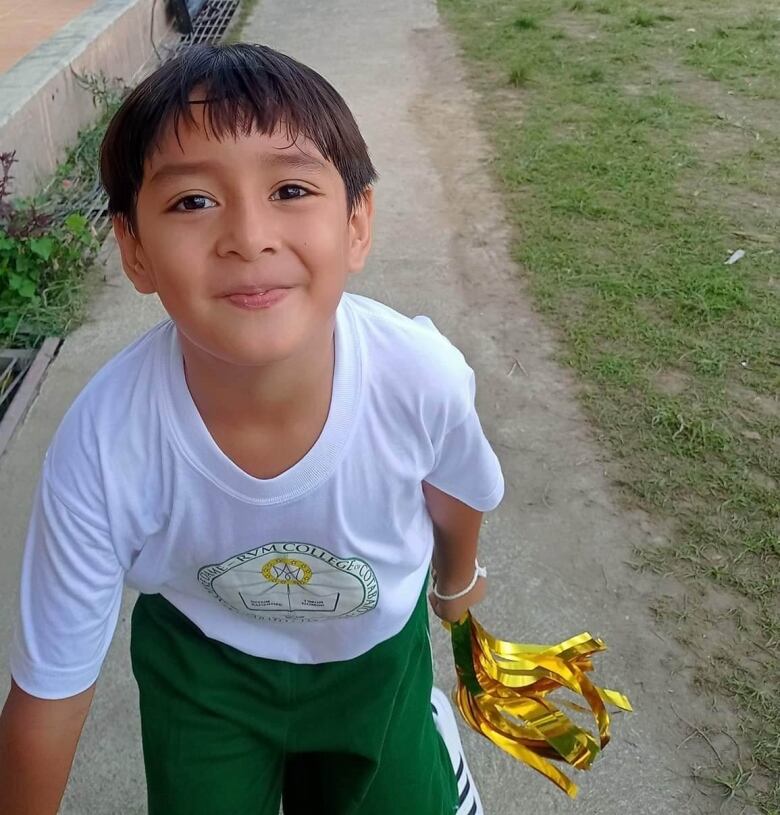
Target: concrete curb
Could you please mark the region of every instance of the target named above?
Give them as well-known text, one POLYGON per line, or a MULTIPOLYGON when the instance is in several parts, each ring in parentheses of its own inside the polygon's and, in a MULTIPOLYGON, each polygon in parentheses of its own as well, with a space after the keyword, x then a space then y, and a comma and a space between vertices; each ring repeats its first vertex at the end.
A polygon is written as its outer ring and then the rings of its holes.
POLYGON ((54 357, 61 342, 60 337, 48 337, 38 351, 17 392, 13 398, 6 412, 0 421, 0 456, 1 458, 16 429, 23 420, 37 393, 49 364, 54 357))

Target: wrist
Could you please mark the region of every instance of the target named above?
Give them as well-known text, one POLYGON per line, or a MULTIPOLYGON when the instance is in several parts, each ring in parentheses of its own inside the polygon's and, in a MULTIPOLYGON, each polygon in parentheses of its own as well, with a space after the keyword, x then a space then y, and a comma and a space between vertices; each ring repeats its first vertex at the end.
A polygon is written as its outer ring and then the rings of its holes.
POLYGON ((439 574, 434 574, 433 591, 433 595, 438 599, 444 601, 458 600, 471 593, 478 583, 481 578, 484 579, 487 575, 486 569, 475 559, 473 573, 468 581, 461 580, 456 583, 446 579, 446 577, 439 574))

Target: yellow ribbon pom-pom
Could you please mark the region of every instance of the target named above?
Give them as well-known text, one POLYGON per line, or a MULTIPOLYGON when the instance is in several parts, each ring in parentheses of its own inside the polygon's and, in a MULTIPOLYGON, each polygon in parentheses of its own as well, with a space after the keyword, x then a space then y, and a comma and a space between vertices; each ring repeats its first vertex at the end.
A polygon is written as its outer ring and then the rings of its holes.
POLYGON ((554 759, 581 770, 588 769, 610 739, 607 703, 627 712, 633 709, 623 694, 596 686, 585 674, 592 669, 591 655, 606 649, 604 643, 585 633, 552 646, 507 642, 491 637, 468 611, 457 623, 449 624, 458 680, 453 699, 468 724, 506 752, 544 775, 573 798, 577 793, 577 786, 549 760, 554 759), (591 713, 597 723, 598 738, 576 724, 561 710, 561 706, 577 712, 591 713), (548 696, 562 687, 583 698, 587 706, 564 700, 557 705, 548 696))

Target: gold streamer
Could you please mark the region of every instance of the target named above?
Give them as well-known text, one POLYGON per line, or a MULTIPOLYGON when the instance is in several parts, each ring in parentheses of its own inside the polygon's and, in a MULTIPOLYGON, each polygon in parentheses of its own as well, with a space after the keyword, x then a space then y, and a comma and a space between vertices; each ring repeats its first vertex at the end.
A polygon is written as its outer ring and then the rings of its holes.
POLYGON ((458 678, 454 701, 468 724, 506 752, 538 771, 573 798, 577 795, 577 786, 549 760, 562 761, 577 769, 587 770, 610 739, 610 721, 606 703, 626 711, 632 711, 628 698, 619 692, 598 687, 585 674, 593 669, 591 656, 606 649, 603 642, 585 633, 551 646, 502 641, 493 637, 468 612, 457 623, 444 625, 450 629, 458 678), (592 714, 597 724, 598 738, 572 722, 560 708, 592 714), (564 688, 581 697, 587 705, 563 700, 557 705, 547 697, 558 688, 564 688))

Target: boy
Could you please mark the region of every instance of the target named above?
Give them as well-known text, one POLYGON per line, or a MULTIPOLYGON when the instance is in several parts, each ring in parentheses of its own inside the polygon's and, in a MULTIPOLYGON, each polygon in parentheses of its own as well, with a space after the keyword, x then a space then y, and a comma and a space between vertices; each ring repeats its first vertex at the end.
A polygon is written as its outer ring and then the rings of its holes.
POLYGON ((282 796, 286 813, 440 814, 481 811, 446 699, 433 686, 424 588, 432 556, 436 581, 429 601, 440 618, 454 620, 485 594, 484 572, 475 561, 481 514, 500 503, 504 480, 474 411, 474 376, 462 357, 425 318, 410 320, 374 301, 343 293, 348 276, 361 270, 370 247, 375 173, 357 126, 341 97, 314 71, 263 46, 196 46, 157 70, 128 97, 107 130, 100 165, 125 272, 140 293, 157 293, 170 317, 111 360, 85 388, 66 415, 47 453, 30 525, 21 581, 21 614, 11 654, 12 688, 0 721, 0 808, 5 815, 55 813, 117 616, 124 581, 141 592, 133 613, 131 655, 139 693, 150 815, 276 815, 282 796))

